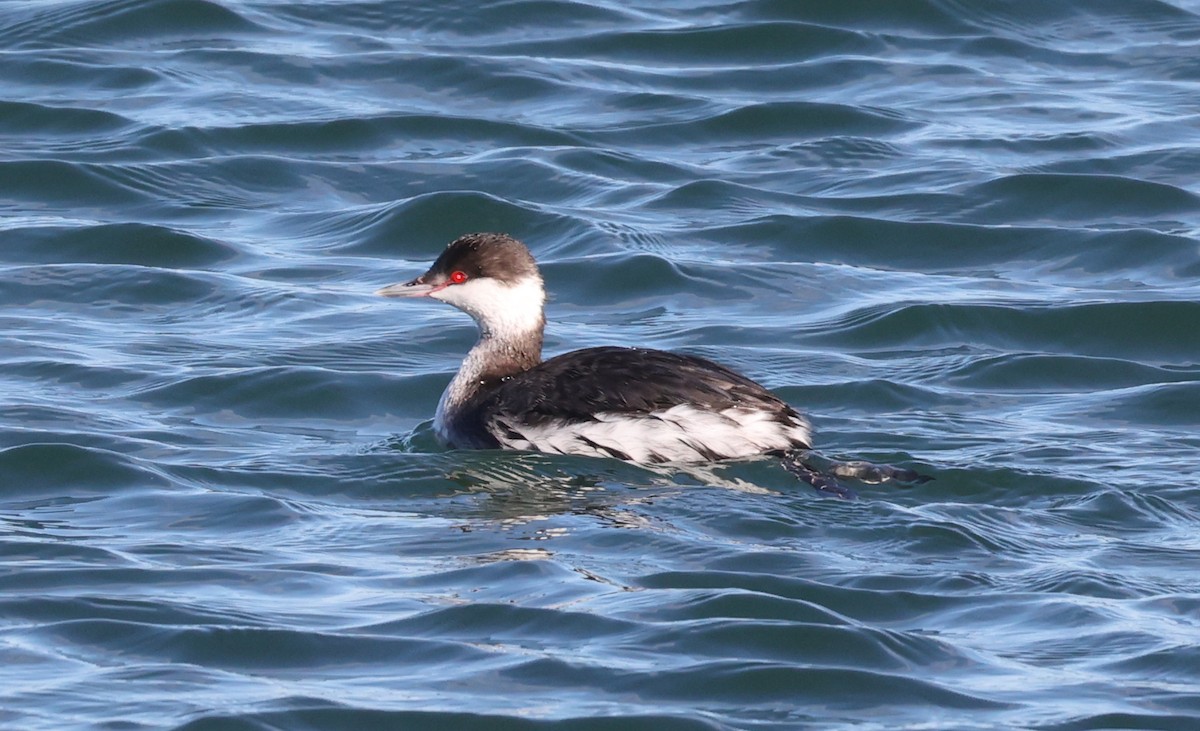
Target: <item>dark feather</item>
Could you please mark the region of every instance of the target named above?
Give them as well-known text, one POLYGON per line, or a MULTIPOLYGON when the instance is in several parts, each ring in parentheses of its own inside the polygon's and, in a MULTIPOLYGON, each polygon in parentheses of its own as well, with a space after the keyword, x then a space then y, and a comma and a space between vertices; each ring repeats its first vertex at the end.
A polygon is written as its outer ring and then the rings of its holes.
MULTIPOLYGON (((513 424, 536 425, 552 422, 580 422, 594 419, 597 413, 647 416, 683 404, 715 413, 736 407, 768 412, 781 424, 791 425, 804 420, 793 408, 755 382, 717 363, 695 356, 641 348, 595 347, 559 355, 512 377, 477 395, 464 408, 459 426, 476 425, 471 434, 484 446, 492 446, 496 437, 478 433, 485 413, 496 429, 513 424)), ((808 448, 808 444, 796 444, 795 448, 808 448)))

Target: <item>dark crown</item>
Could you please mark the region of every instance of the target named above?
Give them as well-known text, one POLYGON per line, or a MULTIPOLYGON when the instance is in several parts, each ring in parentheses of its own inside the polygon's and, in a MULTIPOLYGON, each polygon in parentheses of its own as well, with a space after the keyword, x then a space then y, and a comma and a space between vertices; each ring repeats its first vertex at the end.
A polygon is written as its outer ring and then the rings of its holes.
POLYGON ((531 276, 540 277, 535 260, 525 245, 519 241, 505 234, 495 233, 474 233, 462 236, 450 243, 430 268, 430 272, 447 278, 453 271, 462 271, 471 279, 486 277, 495 279, 508 284, 514 284, 531 276))

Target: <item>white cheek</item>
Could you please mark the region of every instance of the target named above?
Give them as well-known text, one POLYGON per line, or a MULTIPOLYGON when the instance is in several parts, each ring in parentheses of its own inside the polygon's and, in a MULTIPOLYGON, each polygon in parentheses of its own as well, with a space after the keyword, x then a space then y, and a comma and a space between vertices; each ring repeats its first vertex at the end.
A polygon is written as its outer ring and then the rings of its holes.
POLYGON ((452 305, 472 316, 486 335, 495 336, 523 333, 541 328, 543 323, 544 292, 540 278, 528 278, 514 285, 505 284, 495 279, 483 278, 447 287, 432 294, 431 297, 452 305))

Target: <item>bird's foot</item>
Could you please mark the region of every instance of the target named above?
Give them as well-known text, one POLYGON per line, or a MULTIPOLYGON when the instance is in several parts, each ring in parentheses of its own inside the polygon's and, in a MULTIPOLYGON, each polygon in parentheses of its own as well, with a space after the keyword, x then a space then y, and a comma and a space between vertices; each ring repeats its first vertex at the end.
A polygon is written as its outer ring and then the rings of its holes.
POLYGON ((840 483, 837 478, 846 478, 869 484, 875 484, 892 481, 916 485, 933 479, 912 469, 883 464, 876 464, 864 461, 841 461, 822 459, 828 465, 823 469, 814 466, 810 460, 801 456, 802 453, 787 453, 780 458, 786 470, 818 491, 844 499, 856 499, 856 492, 840 483))
POLYGON ((842 499, 852 500, 857 498, 857 493, 838 482, 834 476, 817 470, 801 460, 795 455, 787 455, 781 460, 785 469, 802 481, 810 485, 819 492, 826 493, 842 499))

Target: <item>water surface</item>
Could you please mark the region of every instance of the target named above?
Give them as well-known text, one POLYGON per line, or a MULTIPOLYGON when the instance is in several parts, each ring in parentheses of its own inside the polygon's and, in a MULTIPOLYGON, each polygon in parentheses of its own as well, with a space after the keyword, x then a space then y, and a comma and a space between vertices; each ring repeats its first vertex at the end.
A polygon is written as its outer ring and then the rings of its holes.
POLYGON ((0 726, 24 729, 1012 729, 1193 729, 1200 714, 1200 183, 1200 5, 1192 0, 727 2, 593 3, 552 0, 471 3, 203 0, 0 2, 0 521, 0 726), (822 455, 913 465, 936 478, 913 489, 859 485, 860 501, 821 498, 767 459, 719 466, 709 475, 653 472, 615 461, 441 449, 428 426, 439 395, 475 336, 468 318, 448 308, 374 298, 375 288, 417 275, 451 238, 475 230, 508 231, 534 248, 551 290, 547 351, 634 343, 709 356, 749 374, 813 416, 822 455))

